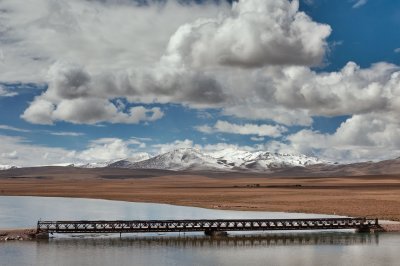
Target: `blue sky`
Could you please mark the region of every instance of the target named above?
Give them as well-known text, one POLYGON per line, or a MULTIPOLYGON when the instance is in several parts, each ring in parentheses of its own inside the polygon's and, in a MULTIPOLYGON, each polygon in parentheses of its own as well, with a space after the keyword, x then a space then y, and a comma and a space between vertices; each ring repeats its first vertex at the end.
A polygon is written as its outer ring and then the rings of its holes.
POLYGON ((195 147, 206 151, 225 148, 295 153, 301 153, 327 160, 343 162, 386 159, 400 156, 400 122, 397 118, 400 110, 400 2, 391 0, 357 1, 335 1, 241 0, 235 3, 206 1, 186 2, 167 1, 138 5, 131 0, 85 1, 66 1, 39 0, 32 6, 21 1, 4 0, 0 5, 3 12, 0 21, 0 164, 29 165, 100 161, 135 156, 143 152, 154 154, 181 147, 195 147))

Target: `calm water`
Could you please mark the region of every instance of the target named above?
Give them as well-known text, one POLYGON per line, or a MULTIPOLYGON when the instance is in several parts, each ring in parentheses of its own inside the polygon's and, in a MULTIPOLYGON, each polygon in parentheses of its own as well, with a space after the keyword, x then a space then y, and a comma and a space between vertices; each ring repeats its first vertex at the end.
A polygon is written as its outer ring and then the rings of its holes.
MULTIPOLYGON (((149 234, 145 235, 131 234, 121 238, 114 235, 91 238, 79 236, 67 237, 60 235, 47 241, 9 242, 0 243, 0 265, 150 265, 347 265, 400 265, 400 234, 360 234, 349 231, 342 232, 306 233, 292 233, 232 234, 227 237, 211 238, 199 234, 171 234, 165 235, 149 234)), ((0 228, 33 227, 38 219, 167 219, 190 218, 276 218, 317 217, 317 215, 257 212, 244 212, 209 210, 205 209, 158 204, 130 203, 114 201, 56 198, 26 197, 0 197, 0 228)))

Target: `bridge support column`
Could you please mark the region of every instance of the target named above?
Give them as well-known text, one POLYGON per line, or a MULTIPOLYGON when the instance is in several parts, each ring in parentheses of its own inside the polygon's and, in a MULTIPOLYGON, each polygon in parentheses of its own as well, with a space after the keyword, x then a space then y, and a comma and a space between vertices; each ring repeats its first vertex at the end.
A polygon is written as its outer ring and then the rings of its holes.
POLYGON ((358 230, 355 230, 359 233, 369 233, 371 232, 371 228, 367 226, 363 226, 356 229, 358 230))
POLYGON ((49 233, 47 232, 38 232, 35 234, 35 238, 38 239, 49 239, 49 233))
POLYGON ((225 231, 221 231, 210 229, 206 229, 204 233, 206 234, 204 235, 211 236, 227 236, 227 232, 225 231))

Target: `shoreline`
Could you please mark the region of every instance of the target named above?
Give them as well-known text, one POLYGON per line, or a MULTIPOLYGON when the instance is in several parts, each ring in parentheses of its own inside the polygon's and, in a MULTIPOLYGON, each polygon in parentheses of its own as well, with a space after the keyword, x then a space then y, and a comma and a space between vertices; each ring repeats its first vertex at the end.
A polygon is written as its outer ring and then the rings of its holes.
POLYGON ((62 198, 83 199, 104 200, 125 202, 136 203, 162 204, 178 206, 185 207, 191 207, 207 209, 212 210, 225 210, 229 211, 268 212, 277 212, 299 214, 331 215, 341 216, 348 217, 362 217, 374 219, 376 218, 381 221, 385 221, 391 223, 400 225, 400 219, 387 219, 386 215, 382 217, 381 215, 374 216, 368 215, 353 215, 346 212, 336 212, 330 213, 314 211, 300 210, 296 210, 284 208, 280 209, 269 209, 256 206, 242 205, 213 205, 203 204, 198 202, 194 203, 190 202, 190 203, 185 202, 161 200, 157 201, 141 200, 133 200, 125 199, 118 197, 103 197, 96 195, 92 195, 88 196, 82 195, 78 196, 72 195, 47 195, 32 193, 34 194, 14 195, 5 195, 0 193, 0 196, 15 197, 53 197, 62 198))
MULTIPOLYGON (((42 239, 38 234, 37 236, 36 228, 10 228, 8 229, 4 228, 0 228, 0 242, 15 241, 26 241, 42 239)), ((371 233, 400 233, 400 221, 384 220, 380 219, 379 224, 380 228, 371 230, 371 233)), ((215 208, 208 208, 190 205, 181 205, 164 203, 154 202, 137 202, 118 200, 122 202, 141 203, 146 203, 165 204, 178 206, 195 207, 208 209, 212 210, 216 210, 215 208)), ((85 197, 84 199, 92 199, 109 200, 111 199, 97 198, 90 197, 92 198, 85 197)), ((330 215, 325 213, 305 213, 303 214, 330 215)), ((254 209, 248 208, 244 210, 242 209, 237 211, 254 211, 254 209)), ((75 197, 62 197, 65 198, 71 198, 80 199, 75 197)), ((284 212, 287 213, 297 213, 295 212, 284 212)), ((25 196, 28 197, 37 197, 35 196, 25 196)), ((219 208, 217 210, 225 210, 219 208)), ((20 197, 20 196, 14 196, 16 197, 20 197)), ((228 210, 233 210, 232 208, 228 210)), ((341 214, 337 216, 342 216, 341 214)), ((310 232, 306 230, 305 232, 310 232)), ((9 196, 10 197, 15 197, 13 196, 9 196)))
POLYGON ((15 228, 17 229, 1 229, 0 227, 0 242, 13 241, 22 241, 33 240, 37 239, 36 236, 36 229, 26 229, 28 228, 21 229, 15 228))
MULTIPOLYGON (((117 169, 106 173, 98 169, 81 171, 74 169, 74 173, 69 173, 64 170, 57 172, 43 172, 43 169, 35 169, 27 173, 10 176, 9 174, 0 175, 0 196, 31 196, 84 198, 167 204, 196 207, 219 210, 262 211, 338 215, 356 217, 376 218, 383 220, 400 221, 400 175, 379 176, 333 177, 326 178, 322 177, 272 177, 264 175, 254 176, 221 176, 214 174, 190 174, 151 176, 141 177, 135 171, 123 172, 117 169)), ((146 170, 147 175, 154 173, 146 170)))

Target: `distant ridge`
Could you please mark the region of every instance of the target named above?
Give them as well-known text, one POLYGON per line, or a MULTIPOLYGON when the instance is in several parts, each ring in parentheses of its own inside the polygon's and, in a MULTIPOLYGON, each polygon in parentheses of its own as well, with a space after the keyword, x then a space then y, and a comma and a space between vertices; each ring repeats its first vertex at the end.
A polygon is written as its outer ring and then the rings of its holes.
POLYGON ((11 165, 0 165, 0 170, 6 170, 19 168, 19 167, 11 165))
POLYGON ((121 160, 110 164, 106 167, 119 168, 142 169, 147 169, 180 170, 206 170, 235 171, 250 170, 256 172, 265 171, 273 169, 289 167, 303 167, 309 165, 324 163, 316 158, 303 155, 297 155, 273 153, 260 151, 254 152, 230 149, 209 153, 205 153, 193 148, 180 148, 155 156, 146 160, 136 162, 132 162, 128 160, 121 160))

